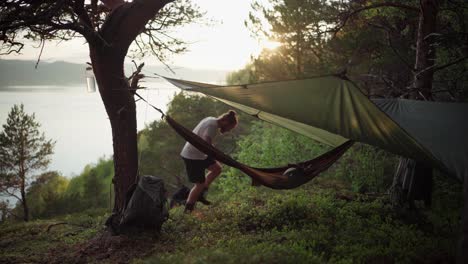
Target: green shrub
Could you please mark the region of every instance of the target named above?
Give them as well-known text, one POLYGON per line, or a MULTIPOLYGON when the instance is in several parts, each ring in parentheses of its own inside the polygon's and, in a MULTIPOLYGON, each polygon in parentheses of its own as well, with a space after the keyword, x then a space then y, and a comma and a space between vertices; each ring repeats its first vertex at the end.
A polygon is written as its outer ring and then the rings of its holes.
POLYGON ((393 178, 393 174, 397 164, 398 160, 396 156, 378 148, 368 145, 356 143, 339 161, 335 166, 335 170, 331 170, 333 174, 329 174, 349 182, 353 191, 362 193, 371 192, 385 192, 391 185, 393 178))

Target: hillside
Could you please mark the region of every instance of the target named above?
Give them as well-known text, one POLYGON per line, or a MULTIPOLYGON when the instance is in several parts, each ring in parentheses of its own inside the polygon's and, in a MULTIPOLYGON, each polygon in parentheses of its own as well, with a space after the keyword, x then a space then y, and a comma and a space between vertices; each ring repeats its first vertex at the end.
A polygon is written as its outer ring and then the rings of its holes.
MULTIPOLYGON (((181 206, 170 211, 170 218, 164 225, 160 234, 143 233, 134 235, 110 236, 103 233, 101 226, 109 210, 93 210, 53 219, 6 225, 0 225, 0 263, 7 263, 452 263, 454 253, 458 219, 452 207, 448 208, 436 203, 434 210, 402 215, 393 214, 386 201, 386 195, 377 196, 361 195, 353 192, 342 182, 326 177, 316 179, 313 183, 292 191, 273 191, 263 188, 256 188, 245 185, 243 189, 226 191, 219 188, 209 197, 215 203, 209 207, 201 205, 192 215, 183 214, 181 206)), ((446 193, 441 196, 447 204, 456 204, 454 197, 446 193)))
MULTIPOLYGON (((56 85, 79 84, 85 83, 84 74, 86 65, 66 62, 62 61, 52 62, 41 62, 36 70, 35 67, 35 61, 21 60, 4 60, 0 59, 0 88, 9 86, 46 85, 56 85)), ((227 72, 220 70, 214 70, 192 69, 174 66, 173 69, 176 73, 175 75, 171 73, 165 68, 161 66, 145 66, 144 72, 149 75, 156 73, 173 77, 198 81, 221 82, 225 79, 227 72)), ((131 73, 131 65, 127 65, 127 73, 131 73)))

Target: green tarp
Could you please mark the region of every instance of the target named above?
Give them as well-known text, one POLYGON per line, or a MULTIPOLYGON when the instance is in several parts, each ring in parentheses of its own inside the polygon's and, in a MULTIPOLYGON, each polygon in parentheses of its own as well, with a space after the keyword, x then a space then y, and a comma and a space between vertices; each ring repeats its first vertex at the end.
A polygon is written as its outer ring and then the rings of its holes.
POLYGON ((451 174, 455 175, 461 180, 466 179, 461 176, 468 176, 468 104, 464 103, 454 103, 432 102, 398 99, 374 99, 373 101, 382 111, 386 113, 400 126, 432 153, 448 170, 451 174))
POLYGON ((308 79, 241 85, 223 86, 166 78, 169 82, 182 89, 203 93, 251 115, 294 131, 329 145, 337 146, 349 139, 380 147, 394 153, 430 164, 455 176, 462 181, 468 173, 468 123, 462 117, 468 117, 468 104, 423 102, 406 100, 370 100, 350 81, 334 76, 328 76, 308 79))

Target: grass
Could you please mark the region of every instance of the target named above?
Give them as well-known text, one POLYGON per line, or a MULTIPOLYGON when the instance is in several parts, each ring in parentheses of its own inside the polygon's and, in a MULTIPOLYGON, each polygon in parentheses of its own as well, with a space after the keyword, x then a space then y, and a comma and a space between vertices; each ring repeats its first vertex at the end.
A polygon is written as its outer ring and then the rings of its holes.
POLYGON ((372 197, 352 192, 352 187, 335 179, 318 178, 312 184, 290 191, 277 191, 243 186, 240 191, 226 195, 219 189, 214 188, 209 198, 215 203, 209 207, 200 205, 192 215, 183 214, 183 208, 179 207, 171 210, 170 218, 163 226, 161 233, 157 236, 142 234, 129 237, 95 248, 96 252, 111 252, 106 254, 93 254, 83 248, 89 248, 89 242, 99 234, 106 215, 102 210, 48 220, 38 220, 27 223, 4 224, 0 226, 0 263, 61 263, 78 259, 83 263, 240 263, 451 263, 455 254, 459 216, 457 208, 460 198, 452 193, 435 193, 444 204, 435 204, 432 210, 420 210, 416 215, 395 213, 387 203, 385 196, 372 197), (74 225, 59 225, 52 227, 48 233, 47 229, 52 223, 65 221, 74 225))
POLYGON ((150 256, 134 261, 137 263, 330 263, 432 263, 453 261, 454 252, 457 236, 457 229, 446 228, 458 224, 458 216, 447 216, 446 222, 428 222, 439 213, 436 208, 431 211, 419 211, 418 221, 409 222, 400 215, 396 215, 383 196, 376 199, 350 192, 337 182, 325 179, 316 182, 312 185, 292 191, 265 191, 261 189, 250 189, 232 196, 227 202, 219 200, 217 205, 211 208, 200 207, 195 215, 184 215, 180 209, 174 210, 169 221, 164 226, 160 242, 156 243, 150 256))
POLYGON ((40 220, 36 220, 25 223, 21 222, 13 223, 4 223, 0 225, 0 263, 48 263, 55 262, 58 256, 61 256, 72 246, 88 240, 95 236, 98 231, 104 216, 104 212, 95 210, 86 213, 64 216, 56 219, 40 220))

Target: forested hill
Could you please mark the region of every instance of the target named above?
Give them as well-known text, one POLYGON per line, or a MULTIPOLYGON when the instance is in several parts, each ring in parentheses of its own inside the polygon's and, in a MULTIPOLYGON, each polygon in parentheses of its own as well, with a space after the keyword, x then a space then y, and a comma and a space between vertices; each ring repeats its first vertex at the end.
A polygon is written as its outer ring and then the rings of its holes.
POLYGON ((55 62, 51 63, 45 62, 40 63, 37 69, 35 69, 35 61, 25 60, 0 60, 0 70, 1 74, 0 83, 0 87, 4 87, 14 85, 52 85, 75 84, 82 83, 84 79, 84 65, 64 62, 55 62))
MULTIPOLYGON (((86 65, 61 61, 53 62, 41 62, 36 70, 35 67, 36 61, 28 60, 6 60, 0 59, 0 88, 15 85, 53 85, 76 84, 85 83, 84 74, 86 65)), ((156 73, 174 77, 199 81, 222 82, 225 78, 227 72, 222 70, 198 69, 192 69, 174 66, 173 69, 176 73, 175 75, 171 74, 167 69, 162 66, 145 66, 144 71, 147 74, 156 73)), ((131 70, 131 66, 127 64, 127 73, 129 74, 131 70)))

